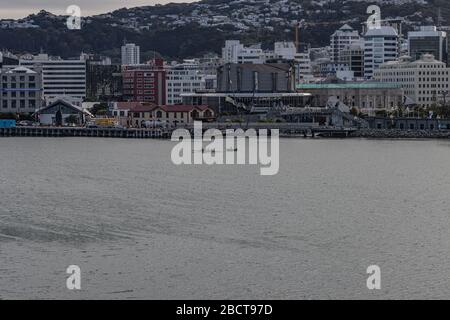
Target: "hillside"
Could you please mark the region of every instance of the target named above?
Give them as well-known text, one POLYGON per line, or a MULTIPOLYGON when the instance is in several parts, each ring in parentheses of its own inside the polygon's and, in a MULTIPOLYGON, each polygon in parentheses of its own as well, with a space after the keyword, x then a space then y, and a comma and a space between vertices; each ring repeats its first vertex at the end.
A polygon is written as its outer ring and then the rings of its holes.
POLYGON ((401 17, 405 19, 405 30, 409 30, 420 24, 438 24, 439 10, 441 14, 440 22, 444 25, 450 25, 450 2, 446 0, 381 0, 375 1, 351 0, 204 0, 196 3, 186 4, 172 4, 120 9, 110 13, 84 18, 82 30, 68 30, 65 25, 66 17, 56 15, 43 11, 20 20, 19 23, 29 23, 38 27, 32 28, 0 28, 0 42, 2 48, 7 48, 15 52, 37 52, 41 50, 65 57, 77 55, 81 51, 107 54, 118 60, 120 47, 124 40, 140 44, 144 57, 154 51, 160 52, 163 56, 185 58, 201 55, 208 52, 219 52, 225 39, 239 39, 248 44, 261 42, 265 48, 276 40, 292 40, 294 36, 294 24, 302 20, 301 41, 310 43, 314 46, 328 45, 330 35, 345 22, 360 30, 362 23, 367 20, 366 8, 370 4, 379 3, 383 18, 394 18, 401 17))

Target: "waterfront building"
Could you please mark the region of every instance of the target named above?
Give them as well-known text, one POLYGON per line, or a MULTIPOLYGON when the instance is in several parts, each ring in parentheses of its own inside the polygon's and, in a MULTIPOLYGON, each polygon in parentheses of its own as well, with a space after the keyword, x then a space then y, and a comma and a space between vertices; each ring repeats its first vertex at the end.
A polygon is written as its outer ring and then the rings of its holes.
POLYGON ((124 44, 121 48, 121 57, 122 65, 139 65, 140 63, 140 47, 136 45, 133 43, 127 43, 129 44, 124 44))
POLYGON ((154 59, 147 64, 130 66, 122 66, 123 90, 123 98, 127 101, 134 101, 159 104, 160 105, 166 105, 166 70, 164 66, 164 61, 161 59, 154 59))
POLYGON ((438 31, 436 26, 422 26, 419 31, 413 31, 408 33, 408 38, 409 56, 411 56, 413 60, 418 60, 425 54, 430 54, 434 55, 435 59, 443 62, 448 65, 448 44, 447 33, 443 31, 438 31))
POLYGON ((190 93, 206 89, 206 75, 202 73, 199 63, 198 63, 193 60, 186 60, 182 63, 166 67, 166 85, 167 89, 166 98, 167 105, 174 105, 182 103, 181 93, 190 93))
POLYGON ((375 79, 386 83, 399 84, 404 89, 406 98, 415 104, 425 106, 430 106, 434 104, 445 102, 446 98, 449 93, 450 68, 443 62, 436 60, 433 55, 426 54, 419 60, 413 61, 412 57, 402 57, 397 61, 393 61, 382 64, 379 69, 375 72, 375 79))
POLYGON ((224 63, 245 64, 253 63, 258 64, 264 63, 265 57, 263 50, 258 46, 246 47, 237 40, 228 40, 225 42, 225 46, 222 50, 222 58, 224 63))
POLYGON ((399 54, 399 35, 393 27, 389 26, 383 26, 378 29, 369 29, 364 36, 364 74, 365 78, 369 79, 373 78, 374 73, 379 67, 383 63, 396 60, 399 54))
POLYGON ((80 107, 60 98, 49 105, 42 108, 37 111, 39 121, 41 125, 62 126, 71 124, 80 126, 84 124, 88 118, 94 117, 89 111, 85 110, 80 107))
POLYGON ((171 126, 180 126, 191 124, 195 121, 214 121, 216 117, 215 111, 207 106, 201 105, 173 105, 175 106, 160 105, 142 104, 128 105, 118 102, 117 109, 113 111, 113 116, 123 125, 129 127, 135 127, 139 128, 147 126, 148 122, 155 124, 171 126), (128 109, 125 113, 123 109, 128 109))
POLYGON ((265 64, 225 64, 218 69, 218 84, 217 91, 222 92, 293 92, 295 88, 295 74, 293 65, 288 63, 267 63, 265 64))
POLYGON ((350 46, 354 44, 358 44, 362 41, 358 31, 355 30, 350 26, 346 24, 340 28, 333 33, 330 38, 331 56, 331 61, 337 63, 341 63, 341 54, 343 50, 350 46))
POLYGON ((18 66, 14 67, 4 67, 1 69, 0 88, 1 92, 0 99, 0 113, 32 113, 41 108, 42 106, 42 73, 40 69, 31 70, 22 66, 18 66))
POLYGON ((195 93, 182 94, 183 104, 194 105, 207 105, 219 115, 226 114, 240 115, 243 114, 266 114, 271 111, 281 110, 285 108, 301 108, 310 105, 311 94, 307 93, 291 92, 199 92, 195 93))
POLYGON ((62 98, 71 103, 80 106, 86 96, 86 62, 84 58, 74 59, 68 59, 64 60, 58 57, 51 57, 46 54, 40 54, 36 56, 30 56, 20 59, 20 65, 32 69, 36 69, 37 68, 42 70, 43 95, 47 104, 62 98))
POLYGON ((377 110, 390 110, 403 104, 403 90, 399 84, 391 83, 370 81, 362 82, 348 82, 336 80, 328 82, 320 83, 301 84, 297 85, 297 91, 303 93, 309 93, 312 95, 311 104, 312 107, 325 107, 330 97, 335 97, 350 108, 354 107, 365 113, 370 114, 377 110))

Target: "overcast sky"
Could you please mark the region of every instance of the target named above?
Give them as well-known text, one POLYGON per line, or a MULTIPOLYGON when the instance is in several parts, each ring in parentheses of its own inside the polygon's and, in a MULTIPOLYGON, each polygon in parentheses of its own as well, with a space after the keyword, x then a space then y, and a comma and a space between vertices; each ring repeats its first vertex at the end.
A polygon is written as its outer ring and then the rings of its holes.
POLYGON ((194 2, 194 0, 0 0, 0 18, 23 18, 31 13, 35 13, 43 9, 56 14, 65 14, 66 8, 70 5, 78 5, 82 10, 82 16, 90 15, 112 11, 112 10, 125 7, 129 8, 138 6, 153 5, 157 3, 163 3, 175 2, 179 3, 184 2, 194 2))

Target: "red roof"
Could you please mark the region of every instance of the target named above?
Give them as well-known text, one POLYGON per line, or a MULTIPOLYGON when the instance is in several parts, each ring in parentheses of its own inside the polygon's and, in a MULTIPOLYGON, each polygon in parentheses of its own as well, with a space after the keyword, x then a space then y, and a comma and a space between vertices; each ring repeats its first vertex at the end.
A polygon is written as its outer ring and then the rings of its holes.
POLYGON ((137 107, 142 106, 142 102, 132 101, 134 102, 118 102, 116 103, 117 109, 126 110, 132 109, 137 107))
POLYGON ((130 109, 131 112, 149 112, 153 111, 156 107, 155 105, 141 105, 130 109))
POLYGON ((206 111, 204 110, 210 109, 209 106, 205 105, 164 105, 160 106, 156 106, 155 109, 158 108, 164 110, 162 111, 171 112, 189 112, 195 109, 197 109, 201 111, 206 111))
POLYGON ((131 112, 150 112, 156 109, 160 109, 165 112, 190 112, 196 109, 202 111, 206 111, 204 110, 210 109, 209 106, 203 105, 198 105, 200 106, 194 105, 163 105, 159 106, 153 105, 138 105, 135 107, 130 109, 131 112))

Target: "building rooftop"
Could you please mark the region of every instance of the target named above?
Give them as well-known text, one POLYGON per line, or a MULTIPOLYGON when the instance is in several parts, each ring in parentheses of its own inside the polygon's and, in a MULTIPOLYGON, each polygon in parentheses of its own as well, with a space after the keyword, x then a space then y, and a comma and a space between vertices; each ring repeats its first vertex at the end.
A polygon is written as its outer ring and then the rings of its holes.
POLYGON ((34 74, 38 73, 34 71, 25 67, 21 66, 20 67, 12 68, 14 69, 10 69, 5 73, 22 73, 30 74, 34 74))
POLYGON ((382 26, 381 28, 373 29, 369 29, 364 36, 367 37, 387 36, 390 36, 397 37, 398 35, 397 31, 392 27, 388 26, 382 26))
POLYGON ((256 98, 260 99, 267 98, 274 98, 274 99, 278 98, 301 97, 307 97, 312 95, 308 93, 287 92, 289 93, 256 93, 250 92, 246 93, 238 92, 240 93, 228 92, 216 92, 210 93, 183 93, 179 96, 184 97, 197 97, 199 96, 207 98, 222 98, 226 97, 239 98, 256 98))
POLYGON ((340 29, 339 27, 339 30, 344 31, 353 31, 354 29, 350 26, 348 24, 344 24, 340 29))
POLYGON ((304 84, 298 84, 297 89, 305 90, 312 89, 397 89, 401 88, 400 84, 393 83, 375 82, 354 82, 350 83, 326 83, 304 84))
POLYGON ((133 108, 131 108, 130 112, 149 112, 153 111, 157 109, 160 109, 166 112, 189 112, 195 109, 197 109, 203 111, 209 109, 209 106, 205 105, 151 105, 146 105, 148 106, 140 105, 142 106, 137 106, 133 108))

